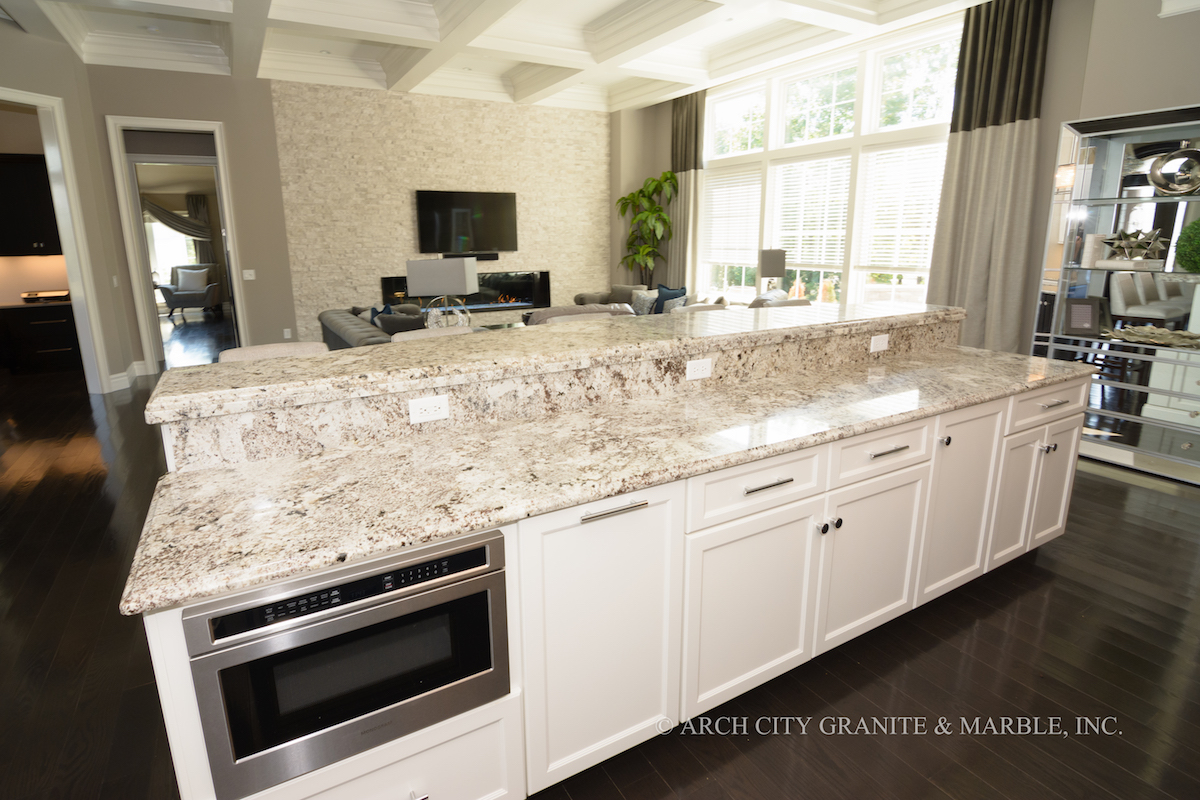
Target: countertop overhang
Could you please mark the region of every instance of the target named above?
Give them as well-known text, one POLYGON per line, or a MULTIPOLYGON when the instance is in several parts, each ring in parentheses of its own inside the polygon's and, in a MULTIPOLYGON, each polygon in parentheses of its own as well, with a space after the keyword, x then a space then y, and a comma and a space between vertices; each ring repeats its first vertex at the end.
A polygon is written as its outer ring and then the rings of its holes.
MULTIPOLYGON (((1094 370, 1080 364, 944 345, 927 351, 823 368, 781 378, 766 378, 673 396, 595 404, 558 416, 490 423, 389 446, 341 450, 167 475, 157 487, 120 607, 124 615, 154 611, 371 556, 741 464, 1088 375, 1094 370)), ((250 375, 213 372, 164 377, 169 390, 156 393, 155 413, 164 418, 190 414, 196 407, 184 387, 221 394, 264 390, 233 386, 250 375)), ((350 361, 339 362, 333 383, 367 381, 368 370, 345 376, 350 361)), ((250 362, 282 383, 295 366, 250 362)), ((568 353, 573 335, 549 326, 549 333, 526 341, 544 343, 561 334, 568 353)), ((781 325, 767 335, 809 335, 813 332, 781 325)), ((667 336, 669 347, 698 347, 685 336, 667 336)), ((943 309, 945 319, 962 319, 961 310, 943 309)), ((857 323, 843 320, 824 328, 847 328, 857 323)), ((455 371, 424 365, 423 373, 455 371)), ((619 324, 610 326, 616 338, 626 335, 619 324)))

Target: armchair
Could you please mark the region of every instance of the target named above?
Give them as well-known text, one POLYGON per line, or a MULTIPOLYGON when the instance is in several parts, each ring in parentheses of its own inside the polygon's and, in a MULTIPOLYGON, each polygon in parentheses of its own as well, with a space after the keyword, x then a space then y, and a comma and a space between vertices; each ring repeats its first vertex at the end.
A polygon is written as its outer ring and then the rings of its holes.
POLYGON ((195 265, 176 266, 171 268, 171 283, 157 285, 169 310, 168 318, 172 318, 176 309, 196 308, 211 309, 218 318, 224 316, 220 296, 220 286, 216 279, 216 264, 195 265))

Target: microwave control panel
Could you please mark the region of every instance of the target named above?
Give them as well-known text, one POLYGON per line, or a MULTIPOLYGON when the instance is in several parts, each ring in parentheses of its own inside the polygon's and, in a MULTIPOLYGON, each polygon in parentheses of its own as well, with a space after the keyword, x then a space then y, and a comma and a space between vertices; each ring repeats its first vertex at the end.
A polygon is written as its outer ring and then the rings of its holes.
POLYGON ((413 565, 385 571, 363 578, 299 595, 286 597, 267 604, 215 617, 210 620, 212 641, 217 642, 244 632, 263 628, 276 623, 381 595, 418 584, 484 566, 487 562, 487 548, 480 547, 413 565))

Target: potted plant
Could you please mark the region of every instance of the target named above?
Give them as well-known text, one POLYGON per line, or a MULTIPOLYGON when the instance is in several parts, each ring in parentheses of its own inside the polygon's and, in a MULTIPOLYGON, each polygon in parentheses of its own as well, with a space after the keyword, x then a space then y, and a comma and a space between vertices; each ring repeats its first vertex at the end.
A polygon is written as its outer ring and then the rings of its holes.
POLYGON ((1181 232, 1176 244, 1175 264, 1190 273, 1200 273, 1200 219, 1188 224, 1181 232))
POLYGON ((648 177, 642 187, 619 199, 615 205, 623 218, 630 213, 629 232, 626 245, 627 253, 621 260, 621 264, 628 268, 639 272, 641 283, 649 285, 657 260, 664 257, 658 250, 661 243, 670 239, 672 234, 670 219, 664 208, 678 192, 678 182, 675 173, 666 170, 658 178, 648 177))

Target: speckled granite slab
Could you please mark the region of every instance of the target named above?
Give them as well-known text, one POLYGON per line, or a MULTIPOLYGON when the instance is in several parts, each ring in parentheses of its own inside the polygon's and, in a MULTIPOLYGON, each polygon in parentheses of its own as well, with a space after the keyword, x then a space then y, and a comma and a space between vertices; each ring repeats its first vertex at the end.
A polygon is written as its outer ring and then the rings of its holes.
POLYGON ((419 438, 501 421, 542 417, 582 408, 595 403, 669 396, 679 392, 705 391, 724 384, 778 377, 881 357, 868 354, 870 336, 885 332, 890 336, 888 355, 900 355, 955 343, 963 313, 960 309, 892 304, 870 304, 843 308, 826 306, 712 312, 577 321, 440 339, 358 348, 305 358, 287 358, 171 370, 164 376, 147 408, 147 420, 161 423, 173 468, 180 471, 419 438), (433 393, 450 396, 451 419, 413 426, 408 421, 408 400, 433 393), (713 359, 713 376, 702 383, 684 381, 685 361, 699 356, 713 359))
POLYGON ((461 436, 426 437, 383 448, 355 449, 171 474, 158 485, 121 603, 122 613, 135 615, 450 536, 497 525, 839 439, 1089 374, 1092 369, 1065 362, 953 347, 942 347, 851 364, 814 366, 808 372, 712 386, 706 391, 596 404, 548 417, 480 425, 461 436))

